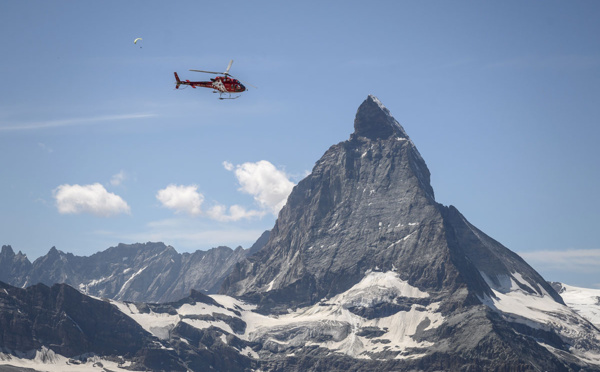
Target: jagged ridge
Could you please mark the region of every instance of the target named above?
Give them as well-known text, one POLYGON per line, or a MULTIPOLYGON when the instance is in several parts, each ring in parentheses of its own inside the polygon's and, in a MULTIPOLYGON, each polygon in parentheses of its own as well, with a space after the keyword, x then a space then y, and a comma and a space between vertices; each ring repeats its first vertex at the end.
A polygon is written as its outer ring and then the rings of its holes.
POLYGON ((186 296, 193 289, 214 293, 218 290, 222 281, 236 262, 260 249, 266 242, 270 232, 265 232, 250 249, 245 250, 240 247, 234 250, 223 246, 206 251, 179 254, 174 248, 163 243, 121 244, 90 256, 76 256, 70 253, 65 253, 52 246, 47 255, 39 257, 32 264, 22 252, 15 254, 10 246, 3 246, 0 255, 0 280, 22 288, 39 283, 50 285, 57 283, 66 283, 90 295, 126 301, 163 302, 175 301, 186 296))

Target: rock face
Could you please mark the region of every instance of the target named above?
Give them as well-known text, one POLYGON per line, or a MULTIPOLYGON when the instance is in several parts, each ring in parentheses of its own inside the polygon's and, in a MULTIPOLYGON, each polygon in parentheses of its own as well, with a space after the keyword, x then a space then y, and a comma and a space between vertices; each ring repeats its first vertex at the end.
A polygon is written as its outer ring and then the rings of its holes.
MULTIPOLYGON (((222 341, 224 332, 217 330, 199 330, 183 322, 169 329, 170 337, 156 338, 131 317, 132 311, 121 311, 113 302, 94 299, 65 284, 56 284, 51 287, 40 284, 23 289, 0 282, 0 370, 5 371, 35 370, 10 366, 24 360, 43 370, 48 370, 46 364, 52 364, 50 370, 60 370, 61 358, 63 363, 69 358, 70 367, 63 364, 64 370, 72 370, 72 365, 81 365, 74 370, 101 370, 94 367, 102 367, 102 360, 127 362, 130 370, 171 371, 202 371, 206 370, 247 371, 257 362, 240 354, 240 350, 222 341)), ((144 312, 163 318, 182 306, 221 306, 211 298, 199 292, 192 291, 190 296, 171 304, 118 304, 122 308, 129 306, 137 312, 137 305, 144 312)), ((238 318, 230 322, 244 324, 238 318)))
MULTIPOLYGON (((390 369, 449 370, 564 370, 588 367, 589 360, 582 361, 562 352, 600 355, 600 334, 591 324, 568 308, 553 288, 521 258, 470 224, 456 208, 443 206, 435 201, 428 168, 408 135, 377 98, 370 96, 359 107, 350 139, 331 147, 316 164, 311 173, 295 187, 279 215, 268 242, 262 250, 237 264, 221 288, 221 293, 240 298, 258 305, 257 311, 266 314, 278 313, 282 317, 295 309, 295 320, 308 312, 329 321, 292 321, 284 326, 260 332, 254 337, 278 340, 275 355, 294 352, 297 358, 289 370, 304 370, 298 358, 313 364, 327 356, 292 347, 301 341, 325 345, 353 357, 387 361, 390 369), (347 314, 348 322, 334 314, 347 314)), ((360 364, 360 370, 376 370, 382 364, 353 360, 353 362, 336 360, 339 371, 360 364)))
POLYGON ((153 338, 135 322, 107 302, 93 299, 64 284, 59 284, 49 287, 41 284, 22 289, 0 282, 0 330, 0 346, 5 349, 26 351, 50 345, 55 352, 70 357, 90 352, 94 352, 103 355, 133 355, 145 347, 149 347, 153 338))
POLYGON ((444 299, 444 305, 449 309, 480 302, 476 298, 492 294, 486 279, 496 286, 501 286, 500 277, 510 278, 513 272, 520 272, 525 280, 524 286, 534 293, 548 292, 556 301, 562 301, 552 288, 528 265, 516 255, 474 227, 453 207, 445 207, 435 202, 428 167, 404 130, 375 97, 370 97, 359 107, 354 124, 355 130, 349 140, 331 147, 316 164, 311 174, 296 186, 279 216, 268 243, 260 252, 239 264, 223 286, 222 293, 258 301, 261 306, 297 306, 313 304, 321 299, 341 293, 360 281, 368 270, 395 271, 410 284, 428 292, 436 299, 444 299))
POLYGON ((1 249, 0 254, 0 281, 8 283, 20 277, 31 270, 32 264, 23 253, 19 251, 16 255, 11 246, 4 245, 1 249))
POLYGON ((215 293, 235 263, 241 260, 252 252, 259 250, 270 234, 266 231, 252 248, 245 250, 240 247, 234 250, 227 247, 218 247, 210 250, 179 254, 173 247, 160 243, 130 244, 121 244, 88 257, 77 256, 59 251, 54 247, 45 255, 31 263, 20 251, 16 256, 10 246, 3 246, 0 256, 0 279, 15 286, 24 287, 39 283, 50 285, 57 283, 66 283, 90 295, 126 301, 165 302, 178 300, 188 295, 192 289, 215 293))

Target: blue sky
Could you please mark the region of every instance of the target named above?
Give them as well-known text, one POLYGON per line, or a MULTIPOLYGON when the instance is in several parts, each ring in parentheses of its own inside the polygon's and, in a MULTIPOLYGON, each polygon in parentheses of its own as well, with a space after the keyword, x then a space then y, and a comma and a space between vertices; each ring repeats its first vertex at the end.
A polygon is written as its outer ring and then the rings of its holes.
POLYGON ((9 244, 35 259, 53 247, 79 255, 89 255, 120 243, 163 241, 182 252, 222 245, 249 247, 263 231, 273 226, 276 212, 289 189, 307 174, 329 146, 349 138, 356 109, 369 93, 378 97, 405 129, 429 165, 437 201, 456 206, 470 222, 523 257, 547 279, 588 287, 600 287, 600 245, 597 232, 600 225, 600 147, 596 144, 600 138, 600 3, 594 1, 563 2, 559 1, 307 1, 301 2, 99 1, 0 1, 0 152, 0 244, 9 244), (237 100, 221 101, 208 89, 174 90, 174 70, 185 80, 206 78, 188 69, 223 70, 233 58, 232 75, 255 86, 237 100), (136 37, 144 38, 139 46, 132 43, 136 37))

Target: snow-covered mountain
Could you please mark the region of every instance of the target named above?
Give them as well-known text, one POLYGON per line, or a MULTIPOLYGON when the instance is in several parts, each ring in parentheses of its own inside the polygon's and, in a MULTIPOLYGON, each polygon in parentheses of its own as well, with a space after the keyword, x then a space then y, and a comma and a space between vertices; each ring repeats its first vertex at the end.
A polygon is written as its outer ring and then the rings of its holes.
MULTIPOLYGON (((115 347, 116 354, 93 350, 78 355, 54 348, 50 349, 41 342, 27 352, 16 352, 5 344, 0 355, 0 371, 6 365, 42 371, 96 371, 106 368, 114 371, 133 366, 155 370, 158 357, 170 365, 173 370, 219 370, 259 371, 278 370, 283 364, 286 370, 375 370, 396 370, 416 361, 421 361, 428 355, 415 351, 428 349, 432 345, 418 336, 428 331, 447 326, 445 317, 439 310, 438 304, 422 305, 414 304, 404 310, 388 316, 372 317, 365 313, 356 314, 356 308, 372 308, 398 295, 416 302, 427 300, 427 294, 401 280, 395 272, 368 272, 364 279, 349 290, 326 301, 278 315, 261 314, 255 311, 257 306, 228 296, 220 295, 207 296, 197 292, 177 302, 162 304, 152 304, 109 301, 114 307, 140 325, 146 335, 137 330, 137 338, 147 343, 146 349, 132 344, 137 353, 126 352, 115 347), (313 368, 320 354, 322 369, 313 368), (390 360, 387 355, 397 355, 390 360)), ((574 311, 543 297, 528 300, 516 289, 506 295, 511 298, 500 307, 517 303, 507 312, 497 308, 496 313, 503 317, 520 317, 520 321, 542 328, 555 328, 558 321, 562 330, 557 333, 558 338, 573 339, 586 335, 590 331, 569 327, 565 320, 573 316, 574 311)), ((558 283, 552 283, 573 293, 588 311, 599 313, 600 305, 591 303, 598 291, 577 288, 558 283)), ((65 286, 55 286, 49 290, 42 285, 28 289, 35 292, 66 293, 64 297, 83 304, 98 304, 95 299, 82 300, 84 296, 65 286)), ((110 319, 119 317, 113 310, 101 317, 96 316, 94 321, 116 333, 110 319)), ((78 317, 69 315, 74 310, 71 306, 63 306, 64 317, 86 334, 90 326, 80 326, 78 317)), ((10 296, 17 299, 25 290, 4 286, 0 293, 2 303, 10 296)), ((533 364, 522 366, 520 370, 536 370, 533 364)), ((597 370, 592 361, 582 370, 597 370)), ((15 332, 16 338, 27 338, 19 332, 15 332)), ((589 359, 593 354, 585 354, 580 357, 589 359)), ((562 370, 561 365, 556 365, 552 370, 562 370)), ((464 361, 463 367, 470 366, 470 361, 464 361)), ((460 370, 448 366, 446 370, 460 370)), ((507 301, 505 296, 497 302, 507 301)), ((577 342, 585 342, 583 337, 577 342)))
POLYGON ((310 339, 310 334, 319 334, 320 330, 336 328, 324 338, 334 337, 337 353, 358 359, 383 360, 399 369, 418 368, 435 371, 441 364, 452 370, 469 365, 484 369, 523 369, 556 370, 560 368, 596 368, 600 354, 600 334, 597 328, 566 306, 559 294, 530 266, 517 255, 472 225, 456 208, 443 206, 435 201, 427 165, 403 128, 377 98, 370 96, 359 106, 350 139, 331 147, 316 164, 311 173, 295 187, 279 215, 268 242, 262 250, 237 264, 223 285, 221 293, 255 303, 259 312, 284 316, 312 313, 329 303, 349 317, 286 327, 274 339, 279 342, 278 353, 313 356, 315 351, 305 348, 287 348, 300 338, 323 349, 322 358, 336 354, 324 343, 310 339), (372 340, 362 335, 362 324, 379 335, 372 340), (368 286, 364 283, 379 282, 373 278, 386 278, 388 284, 368 286))
MULTIPOLYGON (((90 297, 65 284, 56 284, 51 287, 40 284, 23 289, 0 282, 0 371, 113 371, 126 369, 133 370, 168 371, 247 371, 258 362, 240 354, 230 347, 221 348, 211 343, 209 335, 194 342, 194 335, 204 334, 203 330, 186 328, 184 322, 171 330, 170 338, 158 337, 147 331, 130 316, 108 301, 90 297)), ((181 308, 202 303, 213 304, 213 300, 199 292, 193 291, 190 296, 168 306, 181 308)), ((153 306, 155 316, 161 317, 160 305, 139 305, 138 310, 153 306)))
MULTIPOLYGON (((551 286, 523 259, 472 225, 456 208, 436 203, 427 165, 404 130, 378 99, 370 95, 359 107, 350 139, 331 147, 316 164, 311 174, 294 187, 265 245, 257 252, 238 261, 221 287, 220 294, 206 295, 196 291, 180 301, 159 304, 110 300, 105 302, 140 325, 145 339, 157 347, 142 348, 125 359, 134 365, 151 369, 249 371, 600 371, 600 331, 594 323, 594 306, 567 286, 551 286)), ((115 353, 88 348, 94 355, 114 357, 115 353)), ((138 265, 131 269, 139 276, 147 270, 138 265)), ((37 343, 56 352, 55 344, 37 343)), ((6 313, 17 317, 16 307, 6 313)), ((10 288, 9 293, 22 293, 10 288)))
MULTIPOLYGON (((451 371, 474 365, 480 370, 492 369, 480 361, 475 365, 472 360, 462 359, 455 365, 444 362, 431 351, 441 348, 427 336, 438 330, 453 332, 463 327, 457 322, 468 322, 476 317, 474 312, 501 319, 496 325, 507 322, 512 326, 499 331, 509 332, 509 338, 521 343, 531 338, 530 346, 537 345, 567 361, 551 358, 550 363, 525 357, 542 357, 540 350, 529 350, 517 356, 523 360, 516 370, 536 370, 538 364, 546 364, 545 370, 600 370, 600 354, 597 349, 600 333, 597 328, 577 315, 577 311, 544 294, 532 295, 518 286, 524 281, 509 279, 502 291, 494 289, 494 297, 482 298, 484 305, 465 312, 459 317, 440 311, 440 302, 430 302, 429 294, 401 280, 397 272, 371 271, 358 283, 346 291, 331 298, 306 307, 291 309, 285 314, 263 314, 256 312, 257 306, 225 295, 211 295, 209 300, 192 304, 153 305, 112 302, 123 312, 140 324, 146 330, 163 341, 177 338, 172 331, 183 325, 211 335, 243 356, 260 361, 263 368, 269 370, 277 365, 286 365, 286 370, 302 370, 301 366, 314 362, 316 355, 320 355, 322 364, 340 366, 329 370, 355 369, 359 370, 402 369, 408 366, 423 366, 436 360, 451 371), (393 311, 402 302, 397 299, 403 299, 404 310, 393 311), (382 309, 386 304, 387 313, 372 309, 382 309)), ((488 331, 477 329, 485 324, 475 323, 457 340, 463 348, 487 342, 502 342, 485 335, 488 331)), ((563 288, 570 288, 577 298, 586 300, 588 311, 599 312, 599 304, 590 304, 589 297, 584 290, 562 285, 563 288)), ((179 340, 186 343, 191 341, 184 337, 179 340)))

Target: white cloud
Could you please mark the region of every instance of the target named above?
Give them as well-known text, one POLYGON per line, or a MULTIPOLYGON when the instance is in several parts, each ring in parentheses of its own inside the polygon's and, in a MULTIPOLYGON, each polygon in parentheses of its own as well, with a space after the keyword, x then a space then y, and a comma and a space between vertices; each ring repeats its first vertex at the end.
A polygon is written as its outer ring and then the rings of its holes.
POLYGON ((72 185, 64 184, 56 188, 53 193, 59 213, 64 214, 71 214, 90 213, 99 216, 106 217, 122 213, 130 213, 130 208, 126 202, 120 197, 107 191, 101 184, 97 183, 89 185, 72 185))
POLYGON ((215 205, 207 211, 207 215, 212 219, 223 222, 237 221, 243 219, 249 219, 255 217, 261 217, 265 215, 266 211, 251 210, 247 210, 243 207, 238 205, 232 205, 229 209, 229 213, 227 213, 227 208, 222 205, 215 205))
POLYGON ((177 213, 186 213, 192 216, 200 215, 201 211, 201 205, 204 200, 204 196, 197 191, 197 185, 192 185, 188 186, 180 185, 179 186, 171 184, 164 189, 159 190, 156 195, 156 198, 161 202, 164 207, 174 210, 177 213))
POLYGON ((278 213, 285 204, 289 195, 294 187, 294 183, 290 181, 285 172, 277 169, 273 164, 265 160, 262 160, 255 163, 247 162, 243 164, 234 166, 228 162, 223 163, 225 169, 233 171, 240 184, 240 191, 244 192, 253 196, 260 206, 268 210, 275 215, 278 213))
POLYGON ((111 177, 110 184, 114 186, 118 186, 121 185, 126 178, 127 177, 126 173, 122 170, 120 172, 116 174, 111 177))
POLYGON ((256 228, 252 229, 238 228, 234 226, 220 224, 216 226, 211 222, 207 223, 200 219, 176 218, 160 220, 148 223, 143 231, 131 233, 124 233, 100 231, 96 232, 98 234, 113 236, 115 240, 120 241, 140 242, 153 241, 161 241, 171 245, 181 252, 182 250, 191 251, 199 249, 208 249, 223 245, 234 248, 240 245, 246 248, 250 247, 260 236, 264 232, 265 228, 256 228))
POLYGON ((596 272, 600 266, 600 249, 576 249, 572 250, 555 251, 545 250, 519 253, 520 256, 533 266, 537 268, 553 269, 563 271, 596 272))
MULTIPOLYGON (((240 165, 235 165, 226 161, 222 163, 226 170, 233 171, 240 185, 239 191, 252 195, 259 205, 259 209, 248 209, 237 204, 230 207, 217 203, 204 212, 207 217, 220 222, 229 222, 262 217, 269 212, 276 215, 284 205, 294 185, 289 179, 285 172, 279 170, 268 161, 263 160, 255 163, 248 162, 240 165)), ((177 213, 186 213, 193 216, 202 214, 201 206, 204 200, 204 196, 197 192, 197 186, 182 186, 170 185, 166 188, 158 191, 156 198, 166 207, 173 210, 177 213)))
POLYGON ((223 163, 224 168, 229 171, 232 171, 234 169, 234 165, 232 163, 225 161, 223 163))

